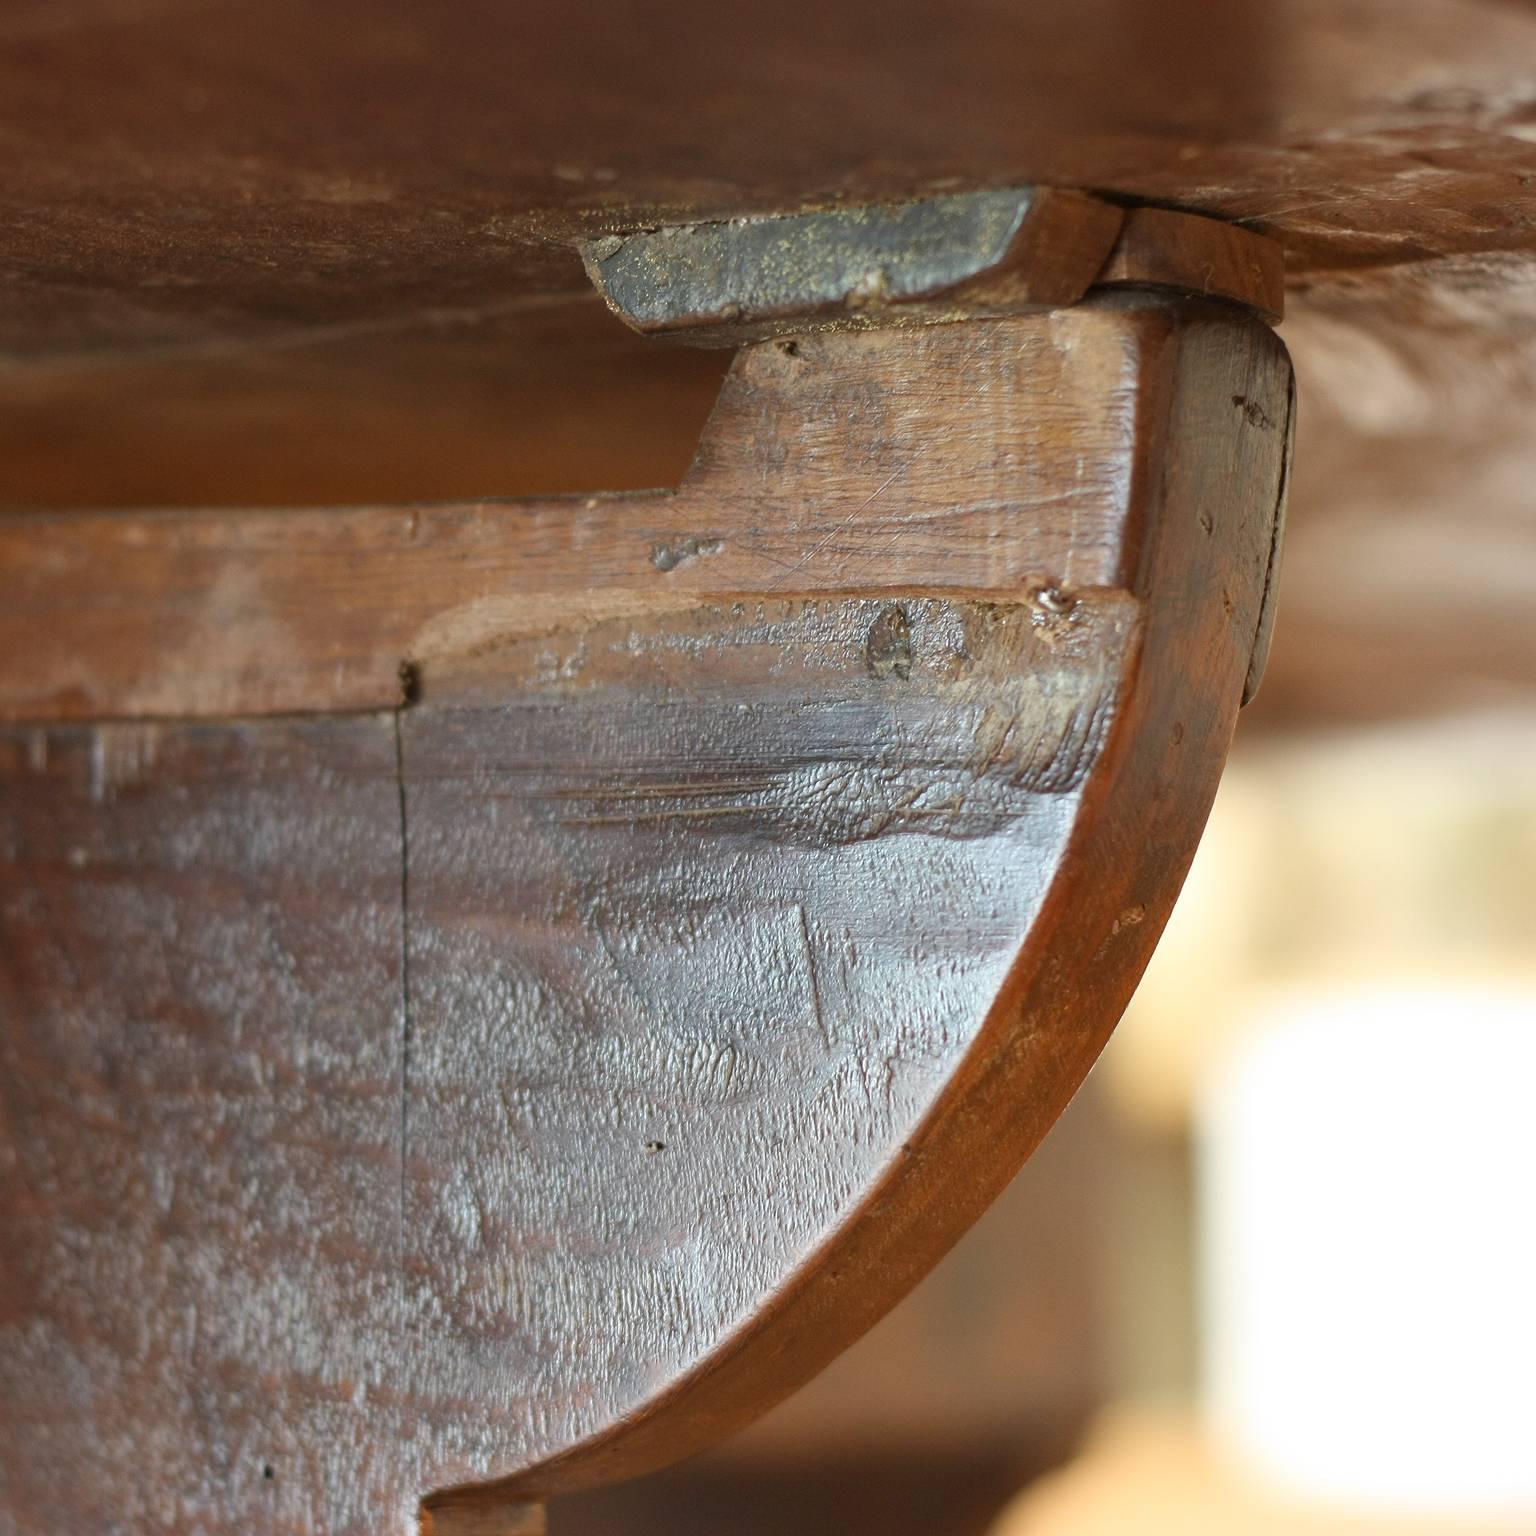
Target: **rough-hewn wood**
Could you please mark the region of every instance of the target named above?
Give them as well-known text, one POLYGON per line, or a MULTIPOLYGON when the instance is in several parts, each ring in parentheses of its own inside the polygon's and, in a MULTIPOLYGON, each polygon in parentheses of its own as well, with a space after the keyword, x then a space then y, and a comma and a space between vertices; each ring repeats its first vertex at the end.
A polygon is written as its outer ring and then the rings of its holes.
MULTIPOLYGON (((402 712, 331 721, 7 728, 0 765, 0 904, 6 1044, 3 1222, 14 1242, 0 1327, 0 1447, 5 1517, 18 1532, 141 1530, 404 1535, 424 1498, 436 1526, 479 1530, 529 1499, 665 1462, 727 1432, 805 1378, 909 1287, 996 1193, 1078 1085, 1137 979, 1177 889, 1214 789, 1254 645, 1286 438, 1289 365, 1272 334, 1223 305, 1118 302, 1063 316, 765 349, 737 378, 732 419, 700 470, 762 508, 793 464, 823 467, 831 504, 806 493, 780 589, 720 602, 690 592, 603 616, 571 606, 537 630, 499 609, 421 665, 419 702, 402 712), (885 507, 879 492, 925 458, 991 479, 987 544, 955 558, 985 578, 975 590, 854 590, 910 528, 937 539, 948 513, 935 480, 885 507), (1039 415, 1081 369, 1101 384, 1067 429, 1096 456, 1033 466, 1039 415), (858 356, 872 366, 836 421, 791 410, 792 380, 858 356), (850 562, 844 591, 794 589, 819 547, 850 562)), ((536 510, 529 562, 503 566, 506 597, 543 577, 536 510)))
POLYGON ((1107 587, 1127 579, 1126 476, 1139 442, 1138 337, 1110 304, 1049 314, 1031 328, 939 327, 916 334, 872 333, 858 343, 812 336, 744 350, 733 369, 681 492, 521 503, 212 515, 198 512, 0 517, 0 578, 10 597, 0 614, 0 718, 31 720, 391 708, 402 699, 401 672, 490 642, 567 627, 574 617, 667 612, 701 599, 849 592, 1016 594, 1033 582, 1107 587))

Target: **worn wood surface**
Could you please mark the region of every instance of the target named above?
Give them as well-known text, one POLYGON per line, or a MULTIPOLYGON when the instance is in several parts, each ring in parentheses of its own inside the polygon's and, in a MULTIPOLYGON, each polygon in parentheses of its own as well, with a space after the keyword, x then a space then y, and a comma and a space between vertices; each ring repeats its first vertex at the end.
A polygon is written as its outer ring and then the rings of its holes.
MULTIPOLYGON (((1290 368, 1271 332, 1222 305, 1118 301, 1063 315, 764 348, 735 377, 735 425, 704 458, 719 506, 753 507, 814 469, 829 496, 807 497, 762 591, 721 599, 685 582, 670 597, 526 624, 515 598, 538 599, 547 508, 526 514, 530 559, 502 568, 506 598, 424 661, 411 707, 341 719, 6 727, 0 817, 6 1232, 15 1234, 0 1325, 0 1468, 10 1529, 407 1533, 424 1498, 435 1530, 497 1528, 524 1501, 667 1462, 741 1424, 815 1370, 914 1282, 1003 1185, 1079 1083, 1138 978, 1192 853, 1227 745, 1258 629, 1286 439, 1290 368), (974 586, 882 581, 902 540, 942 534, 974 586), (831 421, 816 377, 858 356, 870 383, 831 421), (1053 431, 1095 450, 1037 470, 1053 431), (822 558, 842 560, 841 588, 805 575, 822 558)), ((662 572, 642 539, 615 583, 709 569, 701 551, 662 572)))
POLYGON ((1024 182, 1073 186, 1234 218, 1283 242, 1291 279, 1289 344, 1310 386, 1293 526, 1292 618, 1282 613, 1272 692, 1253 722, 1289 729, 1536 697, 1536 563, 1530 559, 1534 371, 1527 296, 1536 284, 1536 11, 1529 1, 1143 0, 903 0, 903 4, 672 0, 614 9, 581 29, 555 0, 309 4, 291 0, 11 0, 0 31, 0 504, 14 507, 315 505, 475 498, 673 485, 686 464, 723 360, 647 348, 612 324, 586 286, 572 241, 672 221, 1024 182))
POLYGON ((49 720, 392 708, 402 700, 402 678, 429 672, 442 657, 570 626, 573 619, 674 611, 696 600, 848 593, 1016 595, 1031 586, 1105 587, 1130 579, 1137 528, 1126 520, 1127 474, 1141 440, 1140 335, 1107 304, 1052 313, 1027 330, 987 324, 869 335, 861 344, 814 336, 743 350, 728 377, 692 470, 678 493, 506 503, 206 515, 203 511, 0 517, 0 579, 9 594, 0 625, 0 719, 49 720))
POLYGON ((1117 241, 1097 279, 1101 284, 1126 284, 1165 287, 1240 303, 1277 322, 1284 314, 1284 252, 1279 243, 1240 226, 1160 208, 1146 207, 1127 210, 1117 241))
POLYGON ((370 3, 338 0, 322 9, 296 0, 11 0, 0 36, 0 128, 5 140, 5 348, 16 358, 269 340, 317 326, 403 324, 445 308, 492 307, 581 288, 571 237, 698 217, 915 195, 936 186, 1024 183, 1099 188, 1263 224, 1285 240, 1295 272, 1369 266, 1455 252, 1530 249, 1533 15, 1523 0, 1414 0, 1385 9, 1341 0, 1097 1, 1066 7, 1013 0, 858 0, 835 7, 746 0, 723 12, 709 0, 621 6, 579 29, 559 0, 370 3))
POLYGON ((388 716, 349 721, 8 733, 0 741, 0 1223, 0 1531, 46 1533, 366 1530, 359 1501, 391 1489, 392 1435, 365 1433, 391 1411, 400 1263, 401 871, 394 723, 388 716))
POLYGON ((1125 214, 1118 206, 1079 191, 1044 187, 1021 187, 932 194, 916 200, 674 225, 584 242, 581 251, 587 273, 611 310, 643 334, 673 334, 696 345, 722 346, 825 329, 863 329, 1004 315, 1074 305, 1094 283, 1115 246, 1125 214))

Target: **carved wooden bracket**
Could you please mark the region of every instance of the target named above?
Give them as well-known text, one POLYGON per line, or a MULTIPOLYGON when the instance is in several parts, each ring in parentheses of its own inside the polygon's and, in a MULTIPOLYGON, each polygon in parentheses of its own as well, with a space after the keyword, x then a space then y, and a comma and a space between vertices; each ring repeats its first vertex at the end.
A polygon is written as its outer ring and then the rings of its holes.
POLYGON ((531 1530, 527 1501, 664 1464, 745 1423, 824 1364, 918 1280, 1014 1173, 1080 1083, 1139 979, 1195 849, 1260 641, 1291 423, 1291 369, 1273 333, 1233 305, 1135 292, 1012 319, 768 340, 738 355, 688 481, 677 493, 456 507, 37 518, 0 527, 0 711, 0 994, 5 1000, 6 1278, 0 1456, 19 1529, 131 1529, 361 1532, 443 1532, 531 1530))

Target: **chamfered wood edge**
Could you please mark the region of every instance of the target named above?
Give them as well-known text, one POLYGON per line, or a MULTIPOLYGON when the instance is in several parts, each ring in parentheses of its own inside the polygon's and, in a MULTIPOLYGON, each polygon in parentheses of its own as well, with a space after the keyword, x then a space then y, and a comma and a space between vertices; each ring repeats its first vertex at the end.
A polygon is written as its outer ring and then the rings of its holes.
POLYGON ((1292 376, 1284 348, 1267 328, 1220 305, 1197 302, 1147 309, 1144 336, 1156 366, 1147 368, 1144 417, 1153 449, 1142 456, 1135 494, 1151 527, 1134 585, 1144 611, 1142 635, 1104 757, 1091 778, 1066 856, 982 1030, 925 1120, 847 1219, 786 1281, 770 1309, 759 1313, 683 1379, 611 1430, 495 1484, 431 1491, 427 1499, 536 1498, 640 1474, 701 1450, 771 1407, 858 1337, 935 1264, 1012 1178, 1070 1100, 1127 1005, 1170 913, 1208 815, 1236 721, 1264 596, 1287 446, 1283 425, 1292 376), (1209 453, 1212 432, 1225 433, 1223 452, 1209 453))

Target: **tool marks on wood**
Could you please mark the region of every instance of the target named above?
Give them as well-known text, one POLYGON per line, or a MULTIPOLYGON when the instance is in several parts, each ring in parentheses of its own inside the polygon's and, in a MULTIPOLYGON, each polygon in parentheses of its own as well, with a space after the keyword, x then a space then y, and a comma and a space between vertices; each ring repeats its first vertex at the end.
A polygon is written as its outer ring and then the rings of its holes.
POLYGON ((665 614, 723 598, 883 592, 1014 599, 1040 586, 1117 586, 1127 581, 1127 479, 1140 436, 1135 386, 1152 334, 1107 304, 1020 320, 800 339, 792 356, 774 343, 747 349, 735 361, 689 477, 677 492, 438 507, 0 516, 0 650, 27 661, 0 671, 0 717, 23 721, 139 716, 170 718, 393 708, 406 701, 400 667, 422 668, 520 636, 560 633, 595 618, 665 614))
MULTIPOLYGON (((1022 796, 1077 788, 1104 741, 1122 671, 1134 647, 1137 605, 1124 591, 1100 590, 1082 594, 1056 613, 1033 603, 956 603, 935 599, 770 600, 698 609, 641 623, 614 621, 570 634, 514 644, 428 673, 424 708, 406 716, 409 734, 451 736, 442 708, 521 710, 527 736, 547 755, 524 763, 529 779, 482 785, 487 797, 529 797, 566 830, 671 825, 684 832, 716 830, 821 848, 903 832, 952 837, 979 836, 1005 825, 1022 796)), ((465 712, 466 729, 480 729, 480 716, 465 712)))
POLYGON ((479 1379, 484 1413, 452 1461, 453 1476, 540 1461, 621 1421, 759 1315, 775 1292, 852 1215, 966 1049, 1063 854, 1088 772, 1103 750, 1137 643, 1137 602, 1114 592, 1060 617, 1020 606, 909 602, 910 673, 877 675, 866 662, 870 631, 890 618, 882 601, 769 602, 598 627, 562 638, 582 663, 548 668, 544 641, 527 641, 426 680, 422 704, 403 721, 412 861, 413 1095, 413 1314, 433 1320, 412 1367, 429 1398, 442 1380, 479 1379), (486 1310, 487 1265, 517 1301, 515 1317, 486 1310), (530 1433, 529 1412, 554 1398, 563 1410, 530 1433), (474 1243, 458 1241, 465 1202, 476 1211, 474 1243))
MULTIPOLYGON (((297 524, 299 588, 335 592, 355 653, 398 661, 372 628, 394 600, 498 605, 417 661, 409 709, 345 719, 5 728, 0 738, 0 1001, 7 1013, 0 1221, 17 1236, 0 1321, 0 1454, 20 1530, 143 1526, 345 1536, 494 1528, 531 1499, 665 1463, 722 1436, 804 1380, 915 1283, 1019 1166, 1085 1074, 1149 956, 1203 824, 1255 644, 1285 450, 1289 367, 1272 333, 1223 306, 1120 300, 1066 316, 766 344, 736 368, 701 467, 679 496, 426 514, 380 566, 314 521, 297 524), (662 571, 651 548, 682 535, 723 542, 662 571), (715 571, 789 587, 708 590, 715 571)), ((242 547, 271 603, 283 596, 275 528, 256 518, 203 566, 219 535, 183 524, 166 602, 199 601, 242 547)), ((90 613, 62 626, 61 654, 103 635, 90 613)), ((229 695, 216 652, 196 708, 229 695)), ((153 559, 124 590, 157 592, 153 559)))

